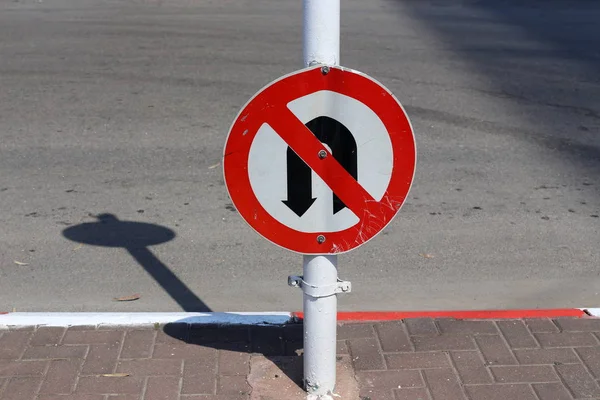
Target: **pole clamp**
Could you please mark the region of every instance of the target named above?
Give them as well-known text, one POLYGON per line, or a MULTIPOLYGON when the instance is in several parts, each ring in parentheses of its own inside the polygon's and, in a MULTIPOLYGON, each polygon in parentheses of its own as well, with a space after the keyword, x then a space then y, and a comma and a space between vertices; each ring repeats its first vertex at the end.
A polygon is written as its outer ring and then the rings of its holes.
POLYGON ((288 277, 288 285, 292 287, 301 288, 304 293, 314 298, 321 298, 343 293, 351 293, 351 282, 347 281, 343 281, 338 278, 336 284, 323 286, 317 286, 311 285, 304 281, 302 276, 292 276, 294 275, 288 277))

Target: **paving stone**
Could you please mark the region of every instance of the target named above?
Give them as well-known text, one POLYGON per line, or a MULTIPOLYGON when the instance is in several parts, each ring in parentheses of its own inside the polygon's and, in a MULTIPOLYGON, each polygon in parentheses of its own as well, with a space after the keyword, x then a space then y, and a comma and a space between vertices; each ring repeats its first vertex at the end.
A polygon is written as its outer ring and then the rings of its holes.
POLYGON ((178 323, 169 323, 164 326, 160 329, 156 331, 156 335, 155 344, 173 344, 177 345, 183 342, 184 343, 189 341, 190 337, 190 328, 188 324, 178 323))
POLYGON ((532 333, 547 332, 559 332, 558 328, 551 319, 545 318, 536 318, 532 319, 524 319, 524 321, 527 326, 532 333))
POLYGON ((23 356, 23 359, 51 359, 74 358, 84 358, 86 355, 89 347, 85 345, 80 345, 78 346, 36 346, 27 348, 23 356))
POLYGON ((178 399, 180 391, 180 377, 174 377, 162 376, 158 377, 149 377, 146 386, 144 400, 171 400, 178 399))
POLYGON ((87 376, 83 377, 80 377, 76 389, 76 393, 81 394, 140 394, 142 391, 144 380, 145 379, 133 377, 114 377, 92 376, 87 376))
POLYGON ((467 400, 462 390, 456 375, 452 369, 445 368, 443 369, 426 369, 422 371, 433 400, 467 400))
POLYGON ((539 347, 536 340, 530 332, 525 324, 522 320, 508 320, 504 321, 498 321, 497 324, 509 345, 512 349, 523 348, 535 348, 539 347))
POLYGON ((82 361, 79 359, 71 359, 69 360, 61 360, 51 361, 49 368, 42 385, 40 389, 40 393, 51 394, 68 394, 72 392, 75 387, 82 361))
POLYGON ((304 337, 303 332, 303 324, 289 324, 283 327, 283 336, 284 340, 289 341, 298 341, 302 342, 304 337))
POLYGON ((452 334, 444 334, 437 336, 412 336, 411 338, 416 351, 438 351, 461 350, 475 350, 476 348, 475 343, 472 336, 468 335, 452 334))
MULTIPOLYGON (((338 354, 350 353, 360 388, 361 399, 382 400, 462 400, 467 392, 470 400, 571 400, 575 398, 600 398, 600 388, 596 380, 600 373, 600 342, 594 335, 598 333, 592 323, 577 324, 567 319, 557 320, 563 332, 549 319, 484 321, 446 320, 440 323, 440 333, 431 318, 404 322, 396 321, 375 324, 343 324, 339 331, 347 340, 337 340, 338 354), (538 347, 533 335, 546 347, 538 347), (490 321, 496 330, 494 334, 490 329, 490 321)), ((250 331, 236 330, 232 333, 223 328, 207 331, 196 329, 189 336, 213 341, 217 333, 234 341, 224 340, 205 346, 188 343, 153 329, 82 329, 76 330, 46 329, 1 332, 0 341, 9 333, 10 340, 16 340, 14 333, 31 336, 31 345, 25 344, 20 348, 25 360, 0 359, 0 393, 0 399, 25 400, 167 400, 180 397, 184 400, 249 400, 251 389, 247 383, 251 348, 264 348, 267 352, 300 349, 302 326, 298 323, 291 332, 283 328, 250 331), (98 375, 115 372, 130 373, 129 377, 103 377, 98 375), (60 345, 60 337, 64 331, 69 340, 78 344, 60 345), (79 383, 74 388, 75 379, 83 362, 79 383), (101 343, 111 337, 120 339, 111 344, 101 343), (45 380, 41 379, 47 366, 48 374, 45 380), (37 388, 42 392, 35 397, 37 388), (122 341, 123 349, 118 359, 122 341)), ((300 365, 302 357, 293 357, 300 365)))
POLYGON ((391 352, 412 351, 412 346, 409 338, 405 330, 404 325, 401 321, 392 321, 390 322, 386 322, 375 324, 375 331, 377 332, 381 345, 384 352, 391 352))
POLYGON ((184 360, 184 377, 183 381, 182 394, 216 394, 217 368, 217 354, 216 351, 210 354, 212 358, 208 357, 202 360, 184 360))
POLYGON ((575 350, 583 361, 585 363, 596 379, 600 379, 600 347, 582 347, 575 350))
MULTIPOLYGON (((95 394, 72 394, 68 395, 52 394, 41 394, 36 397, 36 400, 106 400, 105 395, 95 394)), ((129 399, 119 396, 109 396, 107 400, 139 400, 139 396, 130 396, 129 399)))
POLYGON ((105 344, 121 342, 123 335, 123 331, 110 331, 106 330, 102 331, 95 330, 91 331, 83 331, 68 329, 63 338, 62 343, 70 345, 77 344, 105 344))
POLYGON ((43 378, 35 377, 14 377, 9 380, 1 397, 2 400, 33 400, 43 378))
POLYGON ((0 377, 6 377, 19 376, 23 377, 28 376, 42 376, 45 372, 48 361, 30 361, 0 360, 0 377))
POLYGON ((532 384, 534 390, 537 394, 540 400, 572 400, 573 398, 566 389, 561 383, 546 383, 542 384, 532 384))
POLYGON ((598 345, 598 342, 592 334, 587 332, 561 332, 559 333, 538 333, 534 334, 538 340, 542 347, 548 348, 549 347, 569 347, 592 346, 598 345))
POLYGON ((361 388, 359 394, 359 400, 395 400, 394 390, 390 389, 361 388))
POLYGON ((197 344, 226 343, 248 343, 253 333, 257 342, 268 335, 269 339, 273 337, 273 332, 277 332, 275 335, 281 340, 283 336, 283 328, 276 326, 254 326, 250 327, 242 326, 222 326, 218 325, 212 326, 190 326, 188 343, 197 344))
POLYGON ((373 327, 373 325, 365 323, 361 323, 359 324, 342 324, 338 325, 337 330, 337 340, 341 340, 361 338, 370 338, 375 337, 375 333, 373 327))
POLYGON ((247 353, 235 352, 224 350, 220 350, 219 353, 218 370, 220 375, 247 375, 250 371, 250 354, 247 353))
POLYGON ((413 319, 408 319, 404 320, 405 324, 410 335, 435 335, 440 334, 435 324, 434 319, 430 318, 415 318, 413 319))
POLYGON ((471 400, 537 400, 532 388, 526 384, 516 384, 512 385, 504 384, 494 384, 490 385, 466 385, 465 388, 471 400))
POLYGON ((402 388, 400 389, 395 389, 394 392, 396 400, 429 400, 430 398, 426 388, 402 388))
POLYGON ((560 380, 551 366, 545 365, 532 365, 530 366, 502 366, 490 367, 490 371, 495 378, 497 382, 504 383, 523 383, 552 382, 560 380))
POLYGON ((97 326, 95 325, 83 325, 81 326, 70 326, 68 329, 68 330, 73 331, 92 331, 97 329, 97 326))
POLYGON ((168 359, 201 360, 207 357, 216 358, 216 351, 214 348, 206 347, 194 344, 187 344, 181 342, 177 344, 156 344, 153 354, 153 359, 159 359, 163 358, 168 359))
POLYGON ((27 345, 32 334, 31 332, 15 331, 8 331, 3 333, 0 337, 0 359, 9 359, 13 360, 19 358, 25 349, 27 345))
POLYGON ((279 356, 283 354, 284 350, 283 329, 280 327, 258 326, 253 326, 250 330, 251 339, 253 352, 262 354, 266 356, 279 356))
MULTIPOLYGON (((301 354, 303 351, 303 342, 301 341, 285 341, 284 344, 284 352, 283 354, 287 356, 293 356, 301 354)), ((228 351, 237 351, 234 349, 232 349, 228 351)))
POLYGON ((152 330, 131 330, 126 332, 125 338, 120 356, 121 359, 148 358, 152 355, 152 351, 156 334, 156 331, 152 330))
POLYGON ((600 319, 596 318, 559 318, 554 321, 559 327, 561 329, 566 332, 600 332, 600 319))
POLYGON ((458 352, 451 352, 450 355, 458 372, 461 381, 465 384, 477 384, 492 383, 493 379, 485 365, 480 352, 476 351, 462 351, 458 352))
POLYGON ((385 369, 385 365, 384 360, 379 348, 377 340, 372 338, 366 338, 364 339, 354 339, 348 340, 352 362, 356 371, 365 370, 378 370, 385 369))
POLYGON ((579 364, 574 364, 570 365, 560 365, 554 366, 562 378, 567 387, 576 398, 596 397, 600 397, 600 388, 593 378, 585 369, 583 365, 579 364))
POLYGON ((118 354, 120 345, 117 342, 112 344, 99 344, 91 345, 89 351, 82 368, 82 375, 100 374, 104 374, 113 372, 115 367, 116 367, 118 354))
POLYGON ((493 321, 480 321, 462 320, 458 320, 447 318, 443 318, 436 321, 439 328, 442 333, 451 334, 471 334, 475 335, 484 334, 497 334, 499 333, 493 321))
POLYGON ((488 365, 511 365, 516 364, 516 361, 505 343, 500 336, 491 335, 489 336, 477 336, 475 339, 488 365))
POLYGON ((182 371, 182 360, 164 359, 137 359, 133 360, 122 360, 117 363, 116 373, 127 373, 133 376, 143 377, 150 376, 180 376, 182 371))
POLYGON ((515 356, 520 364, 526 364, 530 365, 537 364, 561 364, 578 363, 580 362, 572 348, 547 348, 543 349, 530 349, 514 350, 515 356))
POLYGON ((250 394, 251 388, 247 382, 247 378, 244 374, 244 376, 219 376, 217 384, 217 394, 224 395, 241 395, 250 394))
MULTIPOLYGON (((180 398, 183 400, 250 400, 250 395, 190 395, 180 398)), ((272 400, 270 399, 260 399, 263 400, 272 400)))
POLYGON ((349 354, 349 350, 347 344, 347 342, 343 340, 338 340, 337 343, 337 354, 340 355, 344 355, 349 354))
POLYGON ((356 372, 356 376, 357 380, 362 387, 372 387, 390 389, 401 387, 423 387, 424 383, 418 370, 389 370, 387 371, 360 371, 356 372))
POLYGON ((59 344, 65 332, 65 328, 59 327, 39 327, 33 334, 30 343, 31 346, 58 345, 59 344))
POLYGON ((448 359, 444 352, 417 352, 413 353, 406 353, 386 354, 385 357, 388 369, 416 369, 431 368, 450 367, 448 359))

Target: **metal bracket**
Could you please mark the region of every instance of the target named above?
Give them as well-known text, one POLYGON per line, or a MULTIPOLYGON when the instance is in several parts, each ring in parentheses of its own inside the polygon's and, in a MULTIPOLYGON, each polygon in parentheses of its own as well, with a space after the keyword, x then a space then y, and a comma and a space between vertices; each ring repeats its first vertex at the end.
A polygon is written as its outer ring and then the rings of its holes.
POLYGON ((345 293, 351 293, 351 282, 338 279, 336 284, 318 287, 309 284, 303 280, 303 276, 292 276, 294 275, 288 277, 288 285, 292 287, 296 287, 302 289, 304 293, 312 297, 317 298, 328 297, 336 294, 345 293))

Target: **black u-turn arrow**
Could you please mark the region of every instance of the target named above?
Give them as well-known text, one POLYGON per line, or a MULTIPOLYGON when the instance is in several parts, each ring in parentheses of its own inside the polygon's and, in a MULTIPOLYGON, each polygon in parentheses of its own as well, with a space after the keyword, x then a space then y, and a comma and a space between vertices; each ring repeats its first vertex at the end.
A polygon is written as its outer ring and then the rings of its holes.
POLYGON ((312 197, 312 187, 311 170, 309 166, 305 164, 299 156, 289 147, 287 149, 287 189, 288 199, 283 201, 284 204, 300 217, 310 208, 316 199, 312 197))
MULTIPOLYGON (((349 130, 340 122, 330 117, 322 116, 309 121, 306 126, 321 142, 328 145, 331 150, 333 156, 354 179, 358 178, 357 163, 357 147, 355 139, 349 130)), ((316 199, 312 197, 312 171, 289 146, 287 152, 287 183, 288 199, 283 201, 290 209, 300 217, 310 208, 316 199)), ((333 215, 347 206, 333 193, 333 215)))

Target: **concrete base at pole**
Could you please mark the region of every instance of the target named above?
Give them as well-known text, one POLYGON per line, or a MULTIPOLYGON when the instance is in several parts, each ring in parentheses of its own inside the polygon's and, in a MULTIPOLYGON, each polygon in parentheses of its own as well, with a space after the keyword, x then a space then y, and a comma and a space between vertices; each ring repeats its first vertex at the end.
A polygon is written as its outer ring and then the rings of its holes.
POLYGON ((318 396, 328 396, 334 393, 336 378, 336 338, 337 316, 337 297, 335 293, 324 294, 319 297, 307 293, 304 287, 317 288, 335 287, 338 281, 337 272, 337 256, 311 256, 305 255, 303 265, 303 278, 304 334, 304 382, 305 388, 309 395, 318 396))
POLYGON ((306 398, 306 400, 334 400, 334 397, 331 395, 313 395, 309 394, 306 398))

